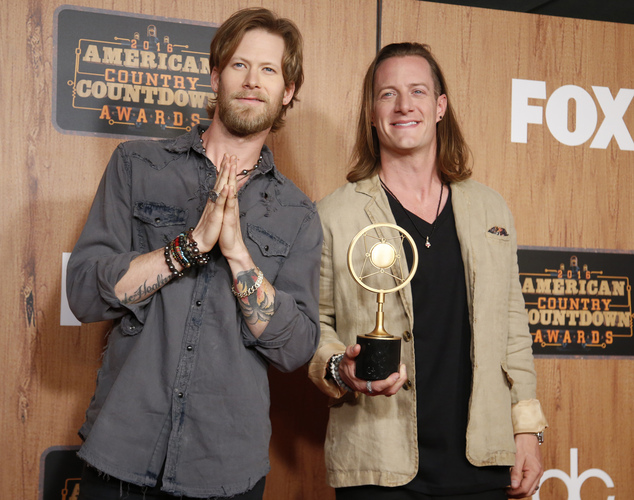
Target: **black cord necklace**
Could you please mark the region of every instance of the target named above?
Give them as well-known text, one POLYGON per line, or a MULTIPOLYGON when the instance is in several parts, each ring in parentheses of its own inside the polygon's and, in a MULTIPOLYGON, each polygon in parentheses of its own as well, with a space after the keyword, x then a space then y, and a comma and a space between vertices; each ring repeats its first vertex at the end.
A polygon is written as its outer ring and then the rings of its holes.
POLYGON ((410 216, 409 212, 387 186, 379 175, 379 179, 382 186, 386 191, 398 204, 401 207, 412 224, 421 237, 425 239, 425 247, 430 249, 431 245, 430 239, 434 232, 436 228, 437 222, 439 216, 443 193, 444 183, 441 182, 441 187, 439 200, 437 208, 436 217, 434 220, 430 233, 426 236, 419 231, 418 226, 414 222, 410 216))
MULTIPOLYGON (((250 169, 244 169, 237 173, 237 177, 245 177, 251 174, 255 170, 259 168, 263 158, 261 153, 256 164, 250 169)), ((200 135, 200 142, 202 146, 202 150, 206 155, 206 149, 204 145, 204 142, 202 137, 206 130, 207 129, 200 129, 199 133, 200 135)))

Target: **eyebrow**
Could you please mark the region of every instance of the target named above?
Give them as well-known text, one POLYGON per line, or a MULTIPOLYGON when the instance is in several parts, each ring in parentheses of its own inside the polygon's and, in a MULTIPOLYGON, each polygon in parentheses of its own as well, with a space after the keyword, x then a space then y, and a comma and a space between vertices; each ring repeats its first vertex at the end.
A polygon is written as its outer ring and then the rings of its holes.
MULTIPOLYGON (((229 63, 236 62, 245 62, 251 64, 250 60, 242 56, 237 56, 235 55, 230 58, 229 63)), ((282 68, 281 64, 280 64, 273 62, 264 62, 257 64, 260 66, 270 66, 278 68, 282 68)))
MULTIPOLYGON (((408 88, 417 87, 421 86, 429 89, 433 88, 428 85, 428 84, 422 82, 420 83, 412 83, 407 85, 408 88)), ((377 93, 383 91, 387 89, 395 89, 397 88, 393 85, 384 85, 386 86, 378 87, 376 90, 377 93)))

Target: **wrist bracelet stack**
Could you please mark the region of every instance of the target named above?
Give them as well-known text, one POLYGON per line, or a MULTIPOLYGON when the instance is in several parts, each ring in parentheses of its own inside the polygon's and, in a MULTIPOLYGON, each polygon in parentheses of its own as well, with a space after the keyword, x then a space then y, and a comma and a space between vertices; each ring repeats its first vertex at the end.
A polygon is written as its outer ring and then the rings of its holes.
POLYGON ((332 356, 329 361, 329 369, 332 376, 338 386, 343 389, 349 392, 354 392, 341 378, 339 372, 339 366, 344 356, 344 352, 340 354, 332 356))
POLYGON ((175 277, 182 277, 184 273, 177 270, 173 263, 172 258, 184 269, 194 266, 201 266, 205 265, 209 262, 209 258, 208 254, 200 253, 197 243, 193 238, 192 233, 194 228, 190 228, 188 232, 184 232, 180 234, 166 246, 164 248, 165 261, 171 274, 175 277))
POLYGON ((187 233, 182 233, 179 236, 186 244, 185 250, 190 259, 193 260, 194 265, 202 266, 207 264, 209 261, 209 255, 206 253, 200 253, 197 242, 194 240, 192 234, 194 229, 192 226, 187 233))

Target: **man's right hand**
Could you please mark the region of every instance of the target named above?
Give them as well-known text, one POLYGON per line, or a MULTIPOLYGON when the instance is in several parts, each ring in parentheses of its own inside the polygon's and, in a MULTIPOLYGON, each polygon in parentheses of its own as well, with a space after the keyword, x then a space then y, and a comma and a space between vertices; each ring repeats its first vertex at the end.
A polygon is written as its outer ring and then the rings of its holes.
POLYGON ((218 241, 221 230, 224 217, 224 211, 227 200, 230 195, 230 179, 233 179, 234 187, 237 169, 237 157, 225 154, 222 161, 215 185, 213 189, 218 195, 216 201, 208 200, 201 217, 197 225, 192 233, 192 237, 196 242, 201 253, 207 253, 215 246, 218 241))
POLYGON ((371 382, 372 391, 368 392, 367 381, 360 379, 356 377, 356 358, 359 354, 361 349, 361 345, 357 344, 352 346, 347 346, 344 356, 339 365, 339 374, 343 382, 355 391, 371 396, 383 395, 388 397, 396 394, 407 380, 407 374, 405 365, 401 364, 398 372, 393 373, 385 379, 371 382))

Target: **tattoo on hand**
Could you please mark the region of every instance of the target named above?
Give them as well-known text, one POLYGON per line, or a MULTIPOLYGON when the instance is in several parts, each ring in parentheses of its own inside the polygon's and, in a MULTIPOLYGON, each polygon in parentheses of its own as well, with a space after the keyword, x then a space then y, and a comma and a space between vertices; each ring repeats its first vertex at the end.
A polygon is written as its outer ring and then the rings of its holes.
POLYGON ((163 274, 159 274, 156 279, 155 283, 148 285, 146 280, 133 294, 129 295, 126 293, 121 301, 124 304, 131 304, 139 302, 152 295, 172 279, 172 275, 164 276, 163 274))

